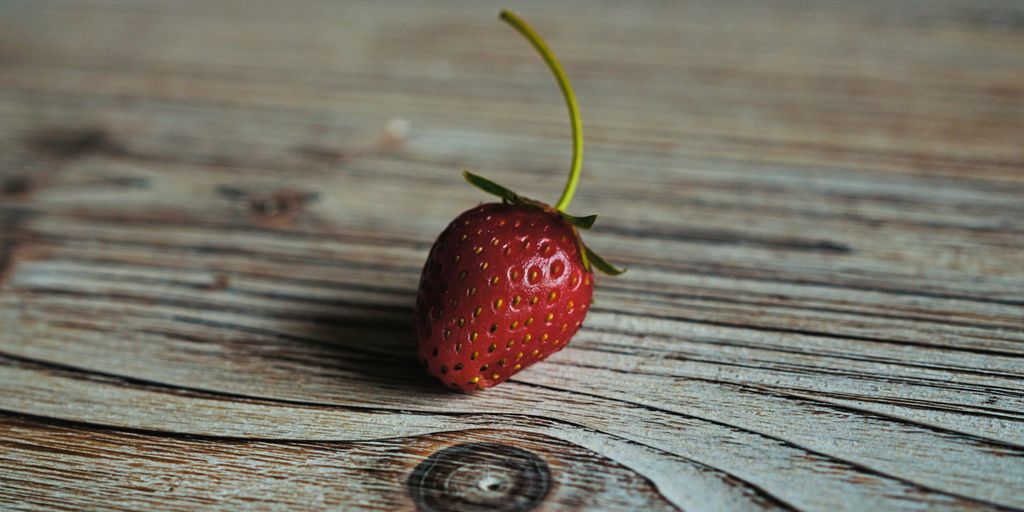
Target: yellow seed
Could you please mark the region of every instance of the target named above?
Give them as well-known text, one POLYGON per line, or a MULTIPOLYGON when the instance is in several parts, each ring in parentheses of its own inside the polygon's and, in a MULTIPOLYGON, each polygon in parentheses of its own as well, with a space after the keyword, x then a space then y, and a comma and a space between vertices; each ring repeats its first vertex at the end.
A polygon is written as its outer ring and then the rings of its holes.
MULTIPOLYGON (((460 237, 460 241, 465 241, 468 237, 468 235, 464 234, 460 237)), ((467 223, 468 225, 468 220, 467 223)))
POLYGON ((465 279, 467 275, 467 271, 464 270, 460 272, 458 276, 459 280, 463 280, 465 279))
POLYGON ((513 367, 513 371, 517 371, 517 370, 521 369, 522 365, 521 364, 517 364, 513 367))
POLYGON ((472 286, 467 290, 467 294, 470 296, 474 296, 476 294, 477 288, 476 286, 472 286))
POLYGON ((463 318, 459 318, 458 321, 458 326, 460 327, 464 327, 465 323, 465 319, 463 318))
POLYGON ((535 282, 539 279, 539 274, 537 270, 531 270, 529 275, 529 279, 531 282, 535 282))
POLYGON ((449 329, 445 329, 444 334, 444 336, 445 340, 449 340, 451 337, 451 330, 449 329))
POLYGON ((584 280, 584 284, 586 285, 590 285, 590 281, 589 277, 585 277, 584 280))
POLYGON ((507 222, 508 221, 502 220, 497 224, 500 226, 505 226, 507 222))
POLYGON ((579 328, 581 325, 581 321, 577 321, 575 324, 575 327, 579 328))
POLYGON ((457 343, 455 347, 455 351, 458 353, 459 352, 461 352, 462 347, 462 343, 457 343))
POLYGON ((545 321, 549 323, 553 320, 553 315, 554 314, 549 312, 546 316, 545 321))
POLYGON ((549 337, 547 333, 543 333, 541 337, 541 341, 546 341, 549 337))
POLYGON ((489 365, 487 364, 483 364, 480 368, 481 373, 485 371, 489 368, 489 365))
POLYGON ((523 352, 520 352, 515 355, 516 360, 519 360, 523 358, 524 354, 523 352))
POLYGON ((460 255, 455 255, 453 259, 454 262, 457 263, 460 261, 461 257, 460 255))
POLYGON ((479 317, 482 312, 482 307, 480 307, 478 306, 474 311, 473 316, 475 317, 479 317))
POLYGON ((567 330, 568 326, 568 324, 567 323, 563 323, 561 327, 561 329, 563 332, 567 330))
POLYGON ((497 345, 493 343, 488 347, 488 352, 494 353, 493 352, 497 349, 497 345))
POLYGON ((521 227, 522 223, 522 221, 518 220, 514 223, 514 227, 519 228, 517 227, 521 227))
POLYGON ((532 339, 532 335, 528 333, 524 336, 523 341, 523 343, 527 343, 531 341, 532 339))
POLYGON ((478 356, 478 352, 476 351, 474 351, 471 355, 470 359, 472 360, 476 360, 478 356))
POLYGON ((518 279, 520 274, 518 270, 512 270, 510 276, 511 274, 511 279, 514 280, 518 279))
POLYGON ((538 300, 539 302, 539 297, 535 295, 536 296, 531 297, 530 302, 532 304, 537 304, 538 300))
POLYGON ((579 278, 577 275, 573 275, 570 282, 571 285, 574 286, 579 282, 579 278))
POLYGON ((539 349, 534 349, 531 354, 535 356, 539 354, 539 349))
POLYGON ((498 283, 499 282, 499 278, 498 276, 494 276, 489 280, 490 285, 494 285, 498 283))
POLYGON ((510 325, 510 330, 514 330, 518 328, 519 324, 519 322, 517 321, 512 321, 512 323, 510 325))
POLYGON ((558 295, 557 292, 553 291, 551 291, 548 297, 550 301, 554 301, 556 300, 558 295))
POLYGON ((493 379, 491 380, 496 380, 500 378, 500 374, 498 373, 493 373, 491 377, 493 379))
POLYGON ((534 320, 534 318, 532 317, 530 317, 525 321, 524 325, 528 326, 532 324, 534 320))
POLYGON ((470 221, 469 220, 465 220, 464 223, 464 225, 469 225, 470 223, 470 221))
POLYGON ((475 342, 478 338, 478 333, 475 331, 473 331, 470 336, 470 340, 471 342, 475 342))
POLYGON ((519 295, 515 295, 512 299, 511 302, 513 306, 517 306, 521 301, 521 297, 519 295))
POLYGON ((485 270, 489 267, 489 263, 485 261, 480 264, 480 268, 483 270, 485 270))
POLYGON ((476 376, 470 379, 471 384, 472 383, 475 384, 479 382, 480 380, 481 379, 477 376, 476 376))
POLYGON ((506 347, 510 349, 514 345, 514 341, 513 339, 509 339, 506 345, 506 347))
POLYGON ((491 243, 492 246, 496 246, 501 242, 496 238, 492 238, 491 243))
POLYGON ((473 249, 474 254, 479 254, 481 253, 483 249, 481 246, 478 246, 473 249))
POLYGON ((570 311, 574 309, 574 301, 570 300, 567 303, 567 307, 570 311))

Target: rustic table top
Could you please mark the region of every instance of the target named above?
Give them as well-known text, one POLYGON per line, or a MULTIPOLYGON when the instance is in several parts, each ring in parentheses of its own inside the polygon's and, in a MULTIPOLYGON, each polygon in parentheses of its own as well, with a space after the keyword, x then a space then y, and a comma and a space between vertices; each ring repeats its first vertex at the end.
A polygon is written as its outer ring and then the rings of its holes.
POLYGON ((410 318, 419 272, 431 242, 452 217, 487 197, 461 180, 468 168, 542 199, 555 200, 571 151, 564 107, 552 78, 530 46, 495 18, 500 5, 481 2, 241 1, 7 0, 0 8, 0 508, 140 510, 365 508, 446 510, 997 509, 1024 507, 1024 4, 1016 1, 516 2, 512 6, 547 37, 576 85, 589 142, 575 211, 602 215, 587 243, 631 270, 620 278, 599 278, 593 310, 568 348, 492 390, 466 395, 447 392, 418 367, 410 318))

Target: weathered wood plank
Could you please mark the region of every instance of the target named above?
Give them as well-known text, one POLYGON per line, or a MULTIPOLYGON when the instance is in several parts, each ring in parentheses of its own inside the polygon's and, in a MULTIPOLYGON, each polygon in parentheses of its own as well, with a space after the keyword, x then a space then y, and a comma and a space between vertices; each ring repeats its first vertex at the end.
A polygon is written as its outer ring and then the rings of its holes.
MULTIPOLYGON (((519 404, 535 401, 528 414, 510 404, 494 411, 491 404, 454 404, 439 408, 412 404, 404 416, 386 405, 365 407, 347 402, 334 422, 332 413, 321 404, 279 398, 289 404, 285 411, 274 408, 210 400, 189 400, 131 389, 130 384, 81 386, 80 379, 88 374, 55 377, 32 376, 42 392, 31 389, 6 398, 3 407, 45 417, 76 417, 87 421, 152 430, 263 438, 335 439, 334 425, 343 422, 345 435, 360 439, 416 434, 429 429, 469 428, 485 425, 549 433, 585 446, 596 444, 623 458, 623 463, 653 470, 651 478, 661 491, 679 504, 704 505, 741 498, 715 495, 721 485, 708 485, 706 473, 711 467, 723 467, 729 472, 708 475, 770 502, 795 498, 798 505, 824 507, 838 495, 848 500, 869 500, 887 508, 926 501, 933 507, 963 507, 972 502, 944 493, 939 493, 802 448, 786 441, 690 416, 673 416, 655 408, 590 399, 585 395, 564 397, 561 402, 571 402, 574 408, 586 408, 590 423, 576 424, 582 415, 567 415, 537 400, 551 393, 550 386, 532 386, 531 392, 520 392, 519 404), (780 494, 764 496, 760 490, 765 483, 779 488, 793 470, 822 475, 814 477, 836 494, 816 498, 799 487, 779 490, 780 494), (626 424, 638 421, 665 425, 664 431, 632 432, 619 436, 626 424), (726 456, 718 450, 700 449, 710 438, 740 448, 726 456), (674 457, 652 457, 650 452, 679 454, 674 457), (166 415, 167 409, 185 413, 170 419, 166 415), (616 407, 616 414, 601 414, 601 408, 616 407), (56 396, 68 402, 48 403, 46 398, 56 396), (683 477, 700 469, 696 481, 683 477), (312 405, 315 418, 303 418, 312 405), (717 456, 710 465, 701 460, 717 456)), ((30 380, 24 370, 15 365, 4 367, 3 378, 9 382, 30 380)))
POLYGON ((587 129, 586 177, 574 205, 602 216, 587 242, 632 270, 621 279, 602 279, 584 328, 567 349, 492 392, 451 396, 418 371, 411 349, 410 315, 420 265, 434 236, 452 216, 483 198, 460 181, 459 170, 471 168, 541 199, 559 187, 568 149, 557 91, 529 48, 493 20, 496 6, 459 0, 440 7, 369 2, 150 2, 42 0, 0 3, 0 445, 0 507, 149 509, 354 507, 410 509, 425 495, 406 484, 420 462, 456 444, 494 442, 531 451, 552 471, 545 509, 911 509, 1024 508, 1024 132, 1024 8, 1015 1, 584 3, 525 2, 515 5, 548 36, 576 82, 587 129))
POLYGON ((540 501, 549 509, 573 508, 672 509, 644 478, 592 452, 544 436, 515 432, 476 430, 360 442, 326 442, 186 436, 91 427, 59 422, 43 422, 17 417, 0 417, 0 436, 2 473, 22 479, 21 485, 0 487, 0 499, 68 510, 101 508, 115 510, 164 509, 193 510, 197 507, 214 510, 324 508, 341 507, 348 510, 415 510, 417 506, 457 506, 470 500, 494 507, 519 499, 521 508, 540 501), (523 456, 544 457, 538 471, 520 472, 523 456), (431 460, 428 456, 448 449, 449 459, 431 460), (444 493, 436 492, 438 482, 445 484, 444 493), (471 454, 481 453, 488 458, 476 459, 471 454))

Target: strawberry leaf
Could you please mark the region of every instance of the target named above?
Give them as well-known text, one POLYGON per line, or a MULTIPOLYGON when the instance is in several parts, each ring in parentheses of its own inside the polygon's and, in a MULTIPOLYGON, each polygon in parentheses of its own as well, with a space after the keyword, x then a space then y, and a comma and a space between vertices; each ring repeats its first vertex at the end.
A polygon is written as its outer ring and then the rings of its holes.
POLYGON ((575 216, 562 212, 560 212, 561 217, 571 224, 582 229, 590 229, 596 221, 598 215, 592 215, 580 217, 575 216))
POLYGON ((499 197, 505 201, 511 203, 515 203, 519 202, 519 198, 517 194, 511 190, 490 180, 478 175, 472 173, 464 169, 463 174, 465 180, 472 185, 486 192, 499 197))
POLYGON ((579 254, 581 258, 584 268, 588 272, 593 272, 588 256, 589 249, 586 247, 578 233, 577 234, 577 242, 579 250, 579 254))
POLYGON ((606 275, 615 276, 623 273, 628 269, 619 269, 608 262, 588 247, 584 246, 586 257, 585 261, 589 260, 590 263, 600 271, 606 275))

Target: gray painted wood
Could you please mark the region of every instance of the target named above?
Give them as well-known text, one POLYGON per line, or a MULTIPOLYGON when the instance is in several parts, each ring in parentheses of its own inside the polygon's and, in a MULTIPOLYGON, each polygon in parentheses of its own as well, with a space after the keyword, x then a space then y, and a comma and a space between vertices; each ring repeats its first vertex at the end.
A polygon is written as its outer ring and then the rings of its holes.
POLYGON ((1013 1, 648 3, 523 2, 511 5, 548 37, 578 88, 588 142, 583 180, 573 210, 601 215, 587 243, 631 270, 619 279, 599 278, 593 310, 569 348, 493 390, 458 396, 435 384, 416 366, 410 316, 419 270, 433 237, 459 212, 486 198, 460 181, 466 167, 540 199, 554 200, 568 159, 568 131, 556 87, 530 48, 496 20, 497 6, 469 1, 435 6, 365 2, 44 2, 0 3, 0 507, 22 509, 403 509, 484 506, 499 509, 859 510, 1024 508, 1024 45, 1022 5, 1013 1))

